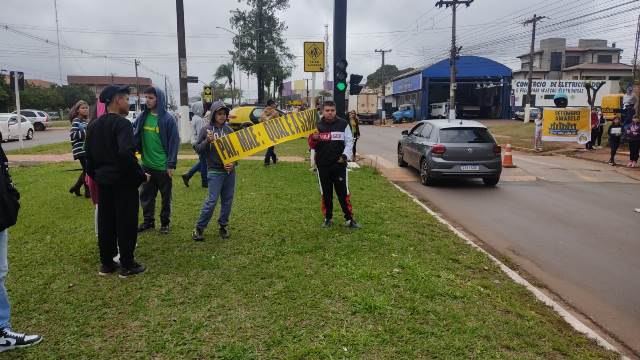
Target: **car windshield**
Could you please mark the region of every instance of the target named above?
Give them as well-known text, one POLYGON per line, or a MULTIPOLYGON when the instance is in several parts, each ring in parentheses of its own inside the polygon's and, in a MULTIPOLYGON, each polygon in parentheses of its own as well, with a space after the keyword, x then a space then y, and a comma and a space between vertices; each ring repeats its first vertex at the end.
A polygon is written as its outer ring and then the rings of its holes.
POLYGON ((494 141, 487 129, 483 128, 447 128, 440 131, 440 142, 445 143, 493 143, 494 141))

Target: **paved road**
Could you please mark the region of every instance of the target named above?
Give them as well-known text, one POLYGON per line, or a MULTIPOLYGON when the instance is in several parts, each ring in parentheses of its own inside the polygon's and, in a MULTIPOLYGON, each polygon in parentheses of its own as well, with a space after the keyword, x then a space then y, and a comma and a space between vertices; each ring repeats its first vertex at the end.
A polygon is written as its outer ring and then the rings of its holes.
MULTIPOLYGON (((61 142, 69 140, 69 128, 50 128, 44 131, 37 131, 34 135, 34 139, 30 140, 23 140, 25 148, 33 147, 35 146, 61 142)), ((18 141, 15 141, 11 141, 6 143, 2 143, 2 148, 6 151, 17 149, 21 149, 18 141)), ((69 152, 71 152, 71 147, 69 147, 69 152)))
POLYGON ((480 182, 470 181, 451 182, 433 187, 426 187, 420 184, 417 172, 396 167, 396 148, 401 129, 361 126, 362 137, 358 144, 358 152, 374 159, 386 175, 419 198, 435 207, 446 217, 482 241, 490 251, 506 257, 576 309, 589 317, 640 355, 640 214, 634 213, 633 209, 640 206, 640 183, 614 171, 608 165, 561 157, 551 157, 516 154, 514 160, 519 169, 505 169, 503 180, 497 188, 485 188, 480 182))

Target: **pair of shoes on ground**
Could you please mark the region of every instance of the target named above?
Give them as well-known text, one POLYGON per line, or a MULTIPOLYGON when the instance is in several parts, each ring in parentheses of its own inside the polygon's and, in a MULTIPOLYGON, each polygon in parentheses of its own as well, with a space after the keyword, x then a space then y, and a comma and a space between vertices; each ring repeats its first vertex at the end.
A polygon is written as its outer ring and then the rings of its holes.
POLYGON ((0 352, 3 352, 11 350, 20 348, 24 348, 35 345, 39 343, 43 340, 42 336, 38 335, 31 335, 20 333, 15 332, 9 328, 0 329, 0 352))
POLYGON ((607 163, 611 166, 616 166, 616 163, 614 161, 610 161, 607 163))
MULTIPOLYGON (((139 234, 144 232, 148 230, 151 230, 155 228, 155 224, 146 224, 144 223, 139 225, 137 232, 139 234)), ((159 229, 159 233, 165 235, 169 234, 170 229, 170 225, 168 224, 163 224, 159 229)))
MULTIPOLYGON (((193 230, 192 235, 192 240, 197 241, 203 241, 205 240, 204 233, 204 229, 202 229, 197 227, 193 230)), ((230 237, 230 233, 226 225, 220 225, 219 232, 220 237, 224 239, 228 239, 230 237)))
POLYGON ((637 162, 633 161, 630 161, 627 165, 628 168, 634 168, 638 167, 637 162))
MULTIPOLYGON (((353 220, 347 220, 344 225, 345 227, 355 229, 360 229, 362 226, 352 219, 353 220)), ((323 229, 324 228, 329 228, 334 225, 333 224, 333 220, 331 219, 325 219, 322 224, 323 229)))
POLYGON ((144 265, 134 262, 131 266, 127 267, 122 267, 118 262, 114 262, 110 264, 102 264, 99 271, 99 276, 107 276, 115 273, 119 271, 119 278, 126 278, 146 272, 146 268, 144 265))

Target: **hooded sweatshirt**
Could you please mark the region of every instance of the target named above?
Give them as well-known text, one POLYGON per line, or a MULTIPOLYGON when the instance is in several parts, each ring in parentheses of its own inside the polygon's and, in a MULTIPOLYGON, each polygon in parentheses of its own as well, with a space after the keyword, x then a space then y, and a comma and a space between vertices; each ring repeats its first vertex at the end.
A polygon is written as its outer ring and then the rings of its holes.
MULTIPOLYGON (((157 87, 152 87, 155 89, 157 102, 156 107, 158 120, 159 136, 163 147, 166 153, 167 169, 175 169, 177 164, 177 159, 180 143, 179 133, 176 120, 171 114, 166 111, 166 97, 163 91, 157 87)), ((136 143, 136 150, 143 154, 143 146, 142 141, 144 130, 144 124, 151 110, 147 109, 137 117, 134 126, 134 136, 136 143)))
POLYGON ((626 134, 626 138, 630 141, 640 141, 640 122, 632 122, 627 129, 626 134))
POLYGON ((219 138, 227 135, 233 133, 233 129, 226 122, 222 125, 217 125, 215 122, 215 112, 222 108, 227 109, 227 116, 228 114, 228 110, 222 102, 215 102, 211 108, 211 115, 212 113, 210 124, 203 128, 198 137, 198 141, 195 147, 196 151, 200 154, 206 156, 207 168, 210 172, 226 172, 224 165, 219 155, 215 146, 207 140, 207 135, 210 130, 214 135, 214 137, 219 138))
POLYGON ((199 101, 192 104, 191 111, 193 114, 191 121, 191 128, 192 132, 191 141, 192 146, 196 146, 198 142, 198 138, 202 129, 206 126, 206 123, 202 116, 203 116, 204 108, 202 103, 203 102, 199 101))

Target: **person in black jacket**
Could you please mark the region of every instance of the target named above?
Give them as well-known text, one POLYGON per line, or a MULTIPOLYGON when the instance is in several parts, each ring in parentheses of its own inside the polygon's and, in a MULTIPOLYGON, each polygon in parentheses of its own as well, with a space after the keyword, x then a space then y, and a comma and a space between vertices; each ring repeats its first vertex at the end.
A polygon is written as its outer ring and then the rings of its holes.
POLYGON ((81 197, 80 188, 84 186, 85 198, 90 196, 88 187, 85 183, 86 163, 84 145, 86 134, 87 121, 89 117, 89 105, 83 100, 79 100, 72 108, 69 114, 69 118, 72 122, 70 132, 70 139, 72 146, 72 152, 74 160, 78 160, 82 166, 82 171, 76 183, 70 188, 69 192, 81 197))
POLYGON ((620 119, 617 115, 608 129, 608 135, 609 143, 611 151, 611 156, 608 164, 612 166, 616 166, 615 159, 616 154, 621 142, 623 130, 623 126, 620 121, 620 119))
POLYGON ((134 254, 137 238, 138 214, 139 210, 138 187, 144 182, 148 181, 149 175, 144 173, 135 155, 135 144, 132 125, 123 115, 129 112, 128 87, 111 85, 105 88, 100 95, 100 101, 106 104, 107 113, 95 120, 88 126, 85 144, 87 163, 87 173, 98 185, 99 198, 98 203, 98 238, 101 262, 100 275, 107 275, 117 272, 119 265, 112 260, 120 250, 120 277, 124 278, 144 272, 146 268, 135 261, 134 254))
POLYGON ((354 220, 348 184, 347 164, 353 154, 353 137, 349 123, 345 120, 336 116, 336 104, 332 101, 325 101, 323 105, 323 116, 317 126, 318 132, 313 134, 309 137, 309 146, 315 150, 315 163, 321 186, 322 204, 324 218, 323 227, 327 228, 332 226, 333 204, 333 191, 334 187, 343 211, 346 222, 345 226, 356 229, 362 227, 354 220))
POLYGON ((15 332, 11 329, 10 318, 10 306, 7 292, 5 286, 5 281, 8 271, 8 260, 7 256, 8 244, 8 227, 14 225, 17 220, 19 205, 19 193, 15 189, 9 175, 8 160, 0 144, 0 352, 32 346, 42 341, 42 336, 38 335, 29 335, 15 332))

